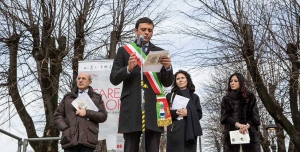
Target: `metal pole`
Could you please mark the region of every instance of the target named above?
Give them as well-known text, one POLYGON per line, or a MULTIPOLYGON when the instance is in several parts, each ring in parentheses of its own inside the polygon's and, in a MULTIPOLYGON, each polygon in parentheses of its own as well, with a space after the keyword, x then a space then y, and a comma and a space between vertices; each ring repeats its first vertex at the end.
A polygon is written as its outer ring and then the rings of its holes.
MULTIPOLYGON (((40 138, 32 138, 24 139, 23 143, 22 141, 21 141, 23 144, 23 152, 26 152, 27 150, 28 142, 31 141, 42 141, 55 140, 59 140, 62 138, 60 137, 42 137, 40 138)), ((20 147, 20 151, 17 152, 21 152, 21 148, 20 147)))
POLYGON ((58 137, 43 137, 39 138, 31 138, 25 139, 23 140, 32 141, 40 141, 53 140, 59 140, 62 138, 58 137))
POLYGON ((18 140, 18 147, 17 152, 21 152, 23 143, 22 140, 18 140))
POLYGON ((202 145, 201 136, 199 136, 199 146, 200 152, 202 152, 202 145))
MULTIPOLYGON (((141 67, 140 65, 141 71, 141 98, 141 105, 142 121, 142 142, 143 152, 146 152, 145 147, 145 138, 146 140, 145 135, 145 104, 144 89, 147 89, 147 85, 145 83, 144 85, 143 78, 143 54, 142 56, 144 50, 142 48, 142 42, 139 43, 141 46, 137 46, 140 48, 141 53, 141 59, 140 57, 141 61, 140 60, 141 64, 141 67)), ((140 39, 136 40, 139 41, 140 41, 140 39)))
POLYGON ((23 144, 23 152, 26 152, 27 151, 28 141, 27 139, 24 139, 23 144))
POLYGON ((1 132, 13 138, 18 140, 18 150, 16 151, 21 152, 22 144, 22 138, 19 137, 4 130, 0 129, 0 133, 1 132))
POLYGON ((23 139, 19 137, 4 130, 0 129, 0 133, 1 132, 9 136, 18 140, 22 140, 23 139))

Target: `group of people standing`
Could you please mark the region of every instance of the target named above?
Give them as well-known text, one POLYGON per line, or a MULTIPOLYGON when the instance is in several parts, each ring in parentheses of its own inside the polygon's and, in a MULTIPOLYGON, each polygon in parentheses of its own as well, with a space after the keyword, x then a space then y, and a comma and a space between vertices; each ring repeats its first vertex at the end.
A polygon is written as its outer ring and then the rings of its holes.
MULTIPOLYGON (((196 152, 197 137, 202 135, 202 129, 200 123, 202 116, 202 111, 199 97, 195 92, 195 86, 189 73, 181 69, 173 75, 173 68, 171 64, 171 59, 167 56, 162 56, 159 61, 162 65, 160 72, 150 73, 141 75, 140 57, 146 55, 151 51, 159 51, 163 50, 150 42, 153 33, 154 27, 153 21, 146 16, 137 20, 134 30, 134 34, 138 38, 143 35, 142 46, 136 46, 137 40, 130 45, 120 47, 114 60, 110 76, 110 80, 113 85, 117 85, 123 83, 122 93, 120 98, 121 102, 118 132, 123 134, 125 140, 124 147, 124 152, 139 152, 140 140, 142 132, 141 81, 141 76, 143 76, 144 84, 148 85, 148 89, 144 90, 145 108, 145 152, 159 152, 159 147, 161 135, 164 131, 164 127, 158 125, 157 108, 157 100, 163 95, 167 103, 172 122, 167 128, 167 152, 196 152), (187 106, 177 109, 171 109, 174 99, 176 95, 182 96, 189 99, 187 106), (172 87, 171 92, 165 96, 164 93, 155 91, 155 86, 172 87)), ((79 73, 77 81, 77 87, 73 89, 71 93, 66 94, 55 113, 54 118, 55 124, 59 130, 63 132, 61 142, 65 152, 92 152, 97 143, 98 130, 99 128, 98 124, 106 121, 107 115, 101 95, 94 92, 90 85, 92 81, 90 76, 86 73, 79 73), (82 92, 88 93, 94 103, 98 107, 99 111, 93 111, 80 108, 77 110, 70 104, 82 92)), ((225 124, 224 135, 224 152, 245 151, 250 151, 259 147, 259 142, 257 134, 260 123, 255 97, 250 91, 245 88, 243 76, 238 73, 234 73, 229 80, 227 93, 224 97, 221 104, 221 124, 225 124), (241 133, 250 132, 251 143, 247 145, 231 145, 230 140, 228 135, 230 130, 235 130, 239 129, 241 133)))

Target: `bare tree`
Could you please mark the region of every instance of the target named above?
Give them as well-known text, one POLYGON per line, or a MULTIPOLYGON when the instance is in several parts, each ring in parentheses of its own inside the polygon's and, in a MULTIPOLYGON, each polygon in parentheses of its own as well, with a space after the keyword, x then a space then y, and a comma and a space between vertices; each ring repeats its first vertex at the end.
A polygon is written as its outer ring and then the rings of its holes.
MULTIPOLYGON (((38 78, 36 83, 40 85, 41 93, 44 106, 46 120, 43 135, 45 137, 51 137, 58 136, 59 132, 54 125, 53 118, 54 111, 57 107, 59 79, 62 68, 61 62, 67 52, 64 50, 66 43, 66 39, 62 36, 57 39, 59 46, 60 47, 56 48, 54 38, 50 36, 54 28, 54 20, 56 3, 52 1, 40 1, 40 7, 39 7, 42 18, 35 18, 34 9, 39 9, 32 6, 30 2, 25 8, 17 1, 6 2, 1 1, 1 14, 12 23, 17 23, 18 25, 22 25, 24 31, 29 31, 25 34, 30 34, 32 38, 32 50, 31 54, 36 62, 36 70, 29 68, 29 73, 33 74, 38 78), (21 14, 20 10, 27 10, 25 14, 21 14), (43 25, 41 31, 39 29, 39 25, 43 25), (22 18, 26 16, 28 17, 26 19, 22 18)), ((9 69, 6 76, 7 80, 8 93, 26 129, 27 134, 29 138, 36 138, 38 137, 35 125, 33 120, 22 101, 23 99, 22 95, 19 91, 19 89, 24 89, 29 86, 19 88, 18 83, 18 79, 26 77, 19 77, 17 73, 21 63, 18 63, 19 56, 18 56, 20 41, 21 33, 16 37, 18 32, 23 33, 19 28, 17 32, 16 24, 14 24, 12 30, 12 34, 3 39, 6 39, 5 43, 8 48, 10 61, 9 64, 9 69)), ((44 149, 48 151, 58 151, 57 141, 41 141, 39 142, 30 142, 30 143, 34 150, 44 149)), ((6 24, 6 26, 10 26, 10 24, 6 24)), ((29 57, 30 53, 26 55, 29 57)))
MULTIPOLYGON (((72 62, 73 78, 73 83, 72 87, 76 87, 76 80, 78 73, 78 61, 80 61, 84 60, 84 52, 86 44, 86 42, 85 38, 88 33, 92 32, 92 31, 94 27, 93 26, 97 25, 96 21, 100 20, 97 16, 97 14, 104 2, 105 1, 98 1, 98 2, 94 0, 86 0, 84 1, 69 1, 68 4, 71 8, 75 8, 73 13, 72 11, 72 15, 74 18, 75 33, 74 46, 74 50, 72 62), (87 21, 88 21, 92 22, 86 25, 87 21)), ((108 26, 106 25, 101 25, 104 26, 108 26)))
MULTIPOLYGON (((112 58, 117 46, 133 40, 132 26, 138 17, 153 15, 156 24, 165 19, 163 15, 153 14, 153 11, 160 5, 161 1, 133 1, 129 0, 109 1, 97 1, 93 0, 75 1, 63 1, 48 0, 34 1, 28 0, 23 2, 16 0, 5 1, 0 0, 0 20, 1 24, 0 37, 1 51, 0 74, 3 79, 0 80, 0 91, 1 105, 8 105, 1 107, 0 112, 9 116, 8 118, 1 117, 0 125, 7 124, 11 118, 18 115, 22 121, 27 134, 28 138, 49 137, 54 137, 59 136, 59 132, 56 128, 53 122, 53 115, 58 103, 60 97, 74 86, 78 72, 78 62, 87 59, 101 59, 109 57, 112 58), (13 110, 7 109, 12 106, 13 110)), ((41 150, 51 152, 58 151, 58 141, 30 141, 31 146, 36 152, 41 150)))
MULTIPOLYGON (((75 20, 75 25, 70 22, 64 22, 65 17, 64 14, 73 14, 69 12, 76 9, 71 6, 72 10, 68 10, 70 4, 65 1, 58 2, 50 0, 46 1, 42 0, 33 4, 27 0, 25 4, 18 1, 13 1, 7 2, 1 1, 1 15, 9 21, 5 26, 10 27, 13 22, 22 27, 18 29, 14 25, 12 29, 2 32, 13 33, 1 39, 4 42, 10 51, 9 56, 10 60, 9 65, 9 70, 5 76, 7 79, 8 94, 3 94, 3 96, 10 96, 27 132, 28 138, 38 138, 38 130, 35 129, 39 126, 44 125, 43 137, 52 137, 59 136, 59 132, 56 128, 53 121, 53 114, 57 107, 58 101, 61 75, 64 62, 64 57, 68 55, 70 51, 70 44, 67 48, 67 39, 66 35, 68 35, 68 41, 75 40, 74 48, 75 56, 73 60, 79 57, 83 54, 84 44, 81 43, 84 35, 84 26, 86 21, 86 17, 91 7, 95 8, 96 1, 85 1, 84 7, 80 7, 75 11, 81 12, 77 14, 79 19, 75 20), (34 113, 27 111, 28 106, 35 105, 37 101, 43 101, 44 115, 44 120, 34 120, 34 113), (26 94, 31 94, 38 95, 36 99, 30 99, 29 104, 23 105, 26 94), (76 28, 76 37, 72 39, 71 33, 68 27, 74 25, 76 28), (23 57, 28 59, 21 60, 19 55, 22 49, 27 51, 23 57), (39 88, 33 87, 37 90, 30 90, 30 83, 39 84, 39 88), (28 79, 27 85, 19 84, 19 79, 28 79), (26 70, 22 72, 17 72, 23 64, 27 65, 26 70), (29 63, 35 61, 36 67, 29 63), (36 123, 41 121, 42 124, 36 123), (22 36, 22 41, 19 40, 22 36), (22 33, 23 35, 17 33, 22 33)), ((42 149, 46 151, 58 151, 58 145, 57 141, 43 141, 33 142, 29 142, 35 151, 42 149)))

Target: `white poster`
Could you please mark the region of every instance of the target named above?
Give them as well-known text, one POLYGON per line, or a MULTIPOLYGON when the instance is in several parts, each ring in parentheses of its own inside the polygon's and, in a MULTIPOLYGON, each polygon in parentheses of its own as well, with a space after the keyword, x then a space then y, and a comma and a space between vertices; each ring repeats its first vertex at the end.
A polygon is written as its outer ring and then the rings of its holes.
POLYGON ((120 134, 117 133, 119 113, 120 107, 120 98, 121 94, 122 84, 116 86, 112 85, 109 79, 110 74, 113 62, 113 60, 97 60, 93 61, 79 61, 79 72, 86 72, 92 75, 92 82, 91 86, 93 87, 94 91, 102 95, 102 96, 108 115, 106 122, 99 124, 99 139, 106 139, 107 150, 115 150, 122 151, 123 143, 116 137, 120 138, 120 134))

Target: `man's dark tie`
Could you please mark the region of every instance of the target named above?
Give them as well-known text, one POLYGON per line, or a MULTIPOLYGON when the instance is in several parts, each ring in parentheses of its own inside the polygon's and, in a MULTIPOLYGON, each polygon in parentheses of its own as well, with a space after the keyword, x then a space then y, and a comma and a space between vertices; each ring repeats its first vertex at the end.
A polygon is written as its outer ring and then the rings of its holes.
POLYGON ((143 44, 142 49, 145 54, 147 51, 147 47, 149 46, 144 45, 143 44))

